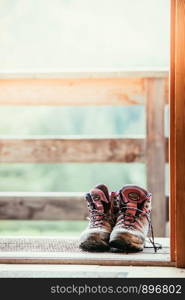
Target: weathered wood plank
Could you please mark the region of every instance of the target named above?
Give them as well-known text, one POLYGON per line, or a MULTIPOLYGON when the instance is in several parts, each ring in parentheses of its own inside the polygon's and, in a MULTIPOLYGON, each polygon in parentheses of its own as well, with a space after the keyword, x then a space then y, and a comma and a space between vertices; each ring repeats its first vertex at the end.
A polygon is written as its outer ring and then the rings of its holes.
MULTIPOLYGON (((11 79, 0 79, 0 105, 58 105, 62 106, 69 105, 140 105, 145 104, 146 100, 144 86, 144 82, 145 78, 141 77, 131 78, 132 77, 124 78, 95 78, 81 78, 75 79, 71 78, 57 79, 45 79, 35 78, 31 79, 27 78, 11 79)), ((167 104, 168 98, 168 79, 164 77, 165 83, 165 101, 167 104)))
POLYGON ((99 79, 91 78, 83 78, 81 79, 0 79, 0 105, 50 105, 54 106, 63 105, 124 105, 145 104, 144 79, 142 78, 97 78, 99 79))
POLYGON ((159 250, 157 254, 154 255, 151 250, 146 248, 143 252, 139 253, 113 253, 109 252, 105 253, 90 253, 84 252, 79 250, 78 245, 78 238, 69 239, 67 240, 62 238, 48 239, 46 238, 41 240, 29 237, 25 238, 7 238, 7 240, 4 238, 0 238, 0 248, 2 249, 0 252, 0 263, 28 263, 69 264, 79 264, 114 265, 112 266, 121 265, 156 265, 167 266, 172 265, 169 258, 169 248, 166 248, 165 251, 159 250), (34 248, 34 242, 37 245, 34 248), (20 247, 22 251, 19 250, 20 247))
POLYGON ((163 79, 149 79, 147 82, 147 87, 148 91, 146 111, 147 117, 147 150, 146 148, 147 156, 147 183, 148 189, 152 192, 153 196, 152 206, 153 208, 152 218, 155 232, 156 232, 158 236, 165 237, 166 217, 165 188, 165 164, 166 160, 165 153, 166 147, 164 133, 164 111, 165 107, 164 98, 164 89, 165 83, 163 79))
MULTIPOLYGON (((174 148, 175 155, 175 196, 176 228, 175 236, 176 238, 176 261, 177 267, 185 267, 185 253, 184 249, 185 245, 185 154, 184 156, 185 150, 185 54, 184 56, 185 50, 185 0, 176 0, 176 13, 175 36, 175 94, 174 92, 175 109, 173 106, 170 108, 174 109, 175 117, 174 123, 175 129, 175 140, 171 147, 174 148)), ((174 175, 173 169, 174 165, 172 165, 172 171, 174 175)))
MULTIPOLYGON (((0 162, 3 163, 19 162, 30 163, 53 163, 76 162, 128 162, 145 162, 145 140, 141 138, 22 138, 2 138, 0 140, 0 162)), ((166 161, 168 161, 168 140, 166 137, 165 153, 166 151, 166 161)))
MULTIPOLYGON (((74 236, 66 236, 60 231, 60 235, 52 236, 29 236, 31 235, 25 236, 0 236, 0 253, 5 252, 27 252, 25 251, 34 252, 64 252, 83 253, 85 253, 78 247, 80 232, 74 236)), ((163 246, 156 252, 156 256, 162 254, 169 254, 169 238, 156 238, 156 242, 163 246)), ((147 243, 144 248, 144 250, 142 253, 149 254, 153 254, 154 250, 151 243, 147 243)), ((112 255, 112 253, 116 253, 115 257, 123 254, 122 253, 114 251, 110 254, 108 250, 106 255, 112 255)), ((138 257, 141 253, 136 253, 135 256, 138 257)), ((88 254, 91 255, 93 254, 88 254)))
POLYGON ((148 258, 142 259, 135 259, 134 254, 132 259, 126 259, 128 260, 123 259, 123 256, 120 258, 107 259, 107 258, 102 259, 102 257, 100 258, 77 258, 60 257, 60 256, 53 257, 45 253, 41 252, 37 256, 33 256, 31 253, 22 254, 22 257, 14 257, 9 254, 5 256, 0 255, 0 264, 48 264, 57 265, 61 264, 65 265, 89 265, 112 266, 162 266, 164 267, 175 266, 175 262, 171 262, 168 255, 162 255, 154 260, 154 256, 152 253, 148 258))
MULTIPOLYGON (((53 192, 44 192, 40 193, 30 192, 0 192, 0 220, 64 220, 84 220, 88 215, 87 207, 86 202, 84 199, 84 193, 75 193, 53 192)), ((168 200, 168 197, 165 198, 165 204, 168 200)))
POLYGON ((82 193, 0 193, 0 219, 7 220, 5 219, 30 220, 84 220, 87 215, 87 209, 85 201, 82 193))
POLYGON ((88 162, 144 162, 144 155, 145 147, 143 139, 135 138, 69 138, 49 138, 23 139, 19 138, 15 139, 7 138, 6 139, 0 138, 0 162, 9 163, 13 162, 36 163, 54 163, 77 162, 87 163, 88 162))

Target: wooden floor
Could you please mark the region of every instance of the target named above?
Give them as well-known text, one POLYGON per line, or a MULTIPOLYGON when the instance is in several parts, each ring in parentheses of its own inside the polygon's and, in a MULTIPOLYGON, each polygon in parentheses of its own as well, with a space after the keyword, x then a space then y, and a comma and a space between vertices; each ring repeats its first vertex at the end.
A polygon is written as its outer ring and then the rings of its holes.
MULTIPOLYGON (((79 249, 78 244, 78 238, 73 238, 67 239, 63 237, 9 237, 0 237, 0 264, 47 264, 80 265, 124 266, 174 266, 174 263, 170 262, 169 247, 169 239, 165 238, 156 238, 156 242, 161 243, 163 248, 154 253, 154 248, 145 248, 143 252, 133 253, 116 253, 111 251, 102 253, 89 252, 85 252, 79 249)), ((150 243, 145 245, 151 247, 150 243)))

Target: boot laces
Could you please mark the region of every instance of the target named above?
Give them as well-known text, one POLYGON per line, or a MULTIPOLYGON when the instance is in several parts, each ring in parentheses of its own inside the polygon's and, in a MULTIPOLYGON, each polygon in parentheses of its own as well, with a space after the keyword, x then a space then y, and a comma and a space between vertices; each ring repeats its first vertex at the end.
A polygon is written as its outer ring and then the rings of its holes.
POLYGON ((99 211, 93 208, 94 209, 89 208, 89 217, 87 217, 87 221, 88 220, 90 221, 92 226, 95 227, 99 227, 103 226, 105 221, 109 221, 110 224, 111 222, 110 215, 108 213, 102 212, 99 211))
POLYGON ((100 212, 96 210, 92 210, 90 214, 89 220, 90 220, 93 226, 94 227, 98 227, 103 225, 103 223, 106 218, 106 217, 105 213, 100 212))
POLYGON ((148 213, 138 208, 131 207, 125 206, 124 207, 124 211, 122 210, 122 218, 120 219, 120 223, 123 224, 125 228, 129 229, 130 227, 135 228, 134 223, 138 221, 138 218, 142 215, 146 216, 147 220, 149 224, 149 231, 148 242, 152 244, 152 247, 144 245, 146 246, 143 247, 148 248, 153 248, 155 253, 160 249, 162 249, 162 245, 158 243, 155 242, 154 233, 152 222, 150 217, 150 213, 148 213), (137 210, 135 211, 140 213, 139 214, 133 216, 132 214, 128 213, 125 212, 126 209, 133 210, 137 210), (132 218, 132 220, 129 220, 128 218, 125 220, 125 215, 126 216, 130 218, 131 216, 132 218), (129 224, 125 224, 125 221, 126 221, 130 223, 129 224))

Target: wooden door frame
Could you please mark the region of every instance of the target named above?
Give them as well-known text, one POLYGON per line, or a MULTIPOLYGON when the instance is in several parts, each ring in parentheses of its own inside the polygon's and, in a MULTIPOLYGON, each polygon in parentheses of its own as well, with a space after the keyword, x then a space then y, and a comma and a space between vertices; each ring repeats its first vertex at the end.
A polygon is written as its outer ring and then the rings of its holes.
MULTIPOLYGON (((170 76, 170 143, 169 141, 170 149, 170 225, 171 255, 171 261, 176 263, 176 267, 185 267, 185 198, 185 173, 185 156, 184 158, 185 149, 185 75, 185 0, 171 0, 171 53, 170 76)), ((37 97, 32 99, 34 104, 37 103, 38 94, 36 94, 37 97)), ((20 103, 20 99, 18 97, 18 103, 20 103)), ((61 98, 57 98, 60 103, 61 98)), ((50 97, 48 101, 52 101, 50 97)), ((8 96, 10 100, 12 98, 8 96)), ((22 100, 25 100, 24 96, 22 100)))
POLYGON ((184 155, 185 151, 185 54, 185 0, 171 0, 171 53, 170 76, 170 151, 170 224, 171 232, 170 236, 171 240, 171 260, 176 262, 176 267, 185 267, 185 192, 185 159, 184 155))

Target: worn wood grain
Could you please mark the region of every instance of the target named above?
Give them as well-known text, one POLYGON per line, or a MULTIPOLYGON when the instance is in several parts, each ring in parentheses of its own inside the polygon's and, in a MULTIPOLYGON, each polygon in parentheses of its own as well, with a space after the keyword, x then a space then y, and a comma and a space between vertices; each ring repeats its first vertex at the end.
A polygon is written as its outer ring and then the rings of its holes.
POLYGON ((28 220, 84 220, 87 215, 87 209, 85 200, 82 193, 20 193, 0 193, 0 219, 7 220, 7 219, 28 220))
POLYGON ((175 201, 176 223, 176 261, 177 267, 185 267, 185 205, 185 143, 185 54, 184 56, 185 50, 185 0, 176 0, 176 13, 175 36, 175 97, 175 118, 174 122, 175 128, 175 141, 173 147, 175 147, 175 193, 176 197, 175 201))
POLYGON ((145 147, 143 139, 135 138, 77 138, 50 138, 10 139, 0 139, 0 162, 11 163, 9 162, 51 163, 80 162, 84 163, 91 162, 144 162, 144 155, 145 147))
POLYGON ((147 84, 147 103, 146 107, 147 121, 147 150, 146 148, 147 156, 147 184, 148 188, 153 194, 152 208, 153 206, 152 219, 155 233, 157 233, 157 236, 165 236, 166 218, 165 188, 165 164, 166 160, 165 153, 166 147, 165 143, 164 128, 164 112, 165 108, 164 97, 164 89, 165 83, 163 79, 156 79, 154 80, 148 80, 146 84, 147 84))
POLYGON ((166 260, 164 255, 161 256, 158 260, 154 260, 154 255, 151 255, 148 259, 148 261, 145 257, 145 260, 139 259, 141 260, 135 260, 135 256, 133 259, 129 260, 117 259, 115 258, 111 260, 109 259, 102 259, 94 258, 96 259, 91 259, 77 258, 79 259, 71 258, 64 258, 58 257, 52 258, 51 256, 47 258, 45 254, 41 252, 39 257, 34 257, 30 254, 29 256, 17 257, 12 257, 2 256, 0 259, 0 264, 53 264, 51 265, 59 264, 76 265, 74 264, 81 265, 91 265, 112 266, 162 266, 164 267, 175 266, 175 263, 170 261, 169 258, 166 260))
POLYGON ((33 238, 27 237, 28 238, 6 238, 0 238, 1 250, 3 246, 3 249, 0 253, 0 263, 22 263, 63 264, 69 264, 110 265, 114 266, 119 265, 154 265, 169 266, 174 264, 170 262, 169 255, 169 248, 166 248, 166 251, 159 250, 157 254, 152 253, 151 249, 144 249, 144 251, 139 253, 113 253, 109 252, 103 253, 90 253, 84 252, 79 250, 78 245, 78 238, 74 239, 76 238, 66 240, 62 238, 48 239, 46 238, 41 240, 33 238), (11 247, 19 249, 21 247, 22 251, 16 250, 10 250, 11 247), (34 244, 38 245, 35 249, 34 244))
MULTIPOLYGON (((26 163, 54 163, 77 162, 123 162, 127 163, 136 162, 145 162, 145 140, 141 138, 76 138, 68 138, 64 137, 58 138, 8 138, 0 137, 0 163, 13 163, 17 162, 26 163)), ((166 161, 168 161, 168 139, 165 140, 165 153, 166 161)))
MULTIPOLYGON (((121 77, 113 78, 96 78, 92 77, 90 78, 49 78, 12 78, 0 79, 0 105, 51 105, 55 106, 92 105, 141 105, 146 103, 146 97, 144 81, 147 79, 144 77, 127 77, 119 78, 121 77)), ((168 99, 168 80, 166 76, 165 81, 165 92, 164 94, 166 104, 168 99)), ((153 79, 155 81, 155 75, 153 79)))
POLYGON ((175 261, 176 252, 175 237, 175 225, 176 221, 175 206, 175 155, 175 149, 174 145, 175 139, 175 35, 176 13, 176 0, 171 0, 171 28, 170 51, 170 83, 169 87, 170 97, 170 125, 169 148, 169 152, 170 174, 170 207, 169 205, 170 213, 169 215, 170 219, 170 239, 171 247, 170 245, 171 257, 171 261, 175 261))
MULTIPOLYGON (((84 220, 88 215, 87 204, 84 198, 84 193, 77 193, 51 192, 44 192, 40 193, 36 192, 0 192, 0 220, 84 220)), ((168 197, 165 198, 165 204, 168 201, 168 197)))
POLYGON ((54 106, 63 105, 103 105, 122 105, 143 104, 145 103, 144 82, 143 78, 90 78, 84 78, 80 79, 0 79, 0 105, 50 105, 54 106))

